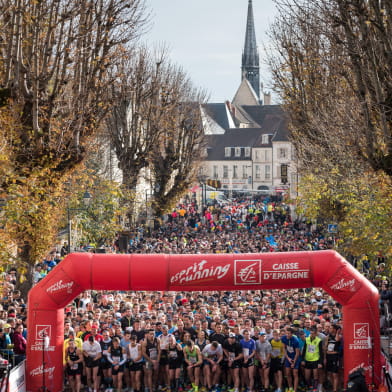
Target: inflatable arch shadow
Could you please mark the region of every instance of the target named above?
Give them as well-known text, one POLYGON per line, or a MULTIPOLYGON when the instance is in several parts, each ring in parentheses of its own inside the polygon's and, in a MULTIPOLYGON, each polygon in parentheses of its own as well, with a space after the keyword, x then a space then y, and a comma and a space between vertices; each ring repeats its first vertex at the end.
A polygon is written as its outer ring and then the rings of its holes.
POLYGON ((199 254, 193 255, 135 254, 123 255, 76 253, 68 255, 59 265, 30 291, 28 301, 28 342, 26 368, 27 391, 38 391, 45 380, 46 387, 52 392, 63 391, 63 375, 62 352, 64 325, 64 307, 82 292, 89 289, 102 290, 131 290, 174 291, 283 289, 298 288, 321 287, 343 306, 344 362, 345 381, 350 371, 359 366, 366 368, 368 381, 376 385, 380 383, 381 367, 379 319, 378 302, 379 296, 376 288, 335 251, 320 251, 316 252, 297 252, 250 254, 199 254))

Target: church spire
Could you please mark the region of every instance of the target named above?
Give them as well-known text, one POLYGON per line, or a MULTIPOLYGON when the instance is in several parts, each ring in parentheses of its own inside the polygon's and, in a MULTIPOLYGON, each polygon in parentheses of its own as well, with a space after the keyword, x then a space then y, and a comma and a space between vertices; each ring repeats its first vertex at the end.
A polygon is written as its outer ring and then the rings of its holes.
POLYGON ((244 48, 242 56, 242 79, 246 78, 250 83, 256 94, 259 99, 260 96, 260 84, 259 61, 259 56, 257 47, 255 30, 253 12, 252 0, 249 0, 248 7, 247 22, 244 48))

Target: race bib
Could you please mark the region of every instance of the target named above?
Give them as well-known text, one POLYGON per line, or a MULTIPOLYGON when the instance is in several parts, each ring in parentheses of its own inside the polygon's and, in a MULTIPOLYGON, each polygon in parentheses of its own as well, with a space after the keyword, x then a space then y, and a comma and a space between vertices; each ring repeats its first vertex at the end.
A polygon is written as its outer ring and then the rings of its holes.
POLYGON ((243 354, 245 358, 246 356, 246 359, 249 355, 249 349, 247 348, 243 348, 243 354))
POLYGON ((194 364, 198 361, 196 360, 197 358, 193 356, 189 358, 189 361, 193 364, 194 364))
POLYGON ((335 344, 333 343, 329 343, 327 349, 327 351, 334 352, 335 350, 335 344))
POLYGON ((230 360, 234 360, 235 356, 235 353, 231 352, 229 352, 229 358, 230 360))
POLYGON ((272 349, 272 355, 273 357, 277 357, 279 356, 281 352, 280 353, 280 349, 272 349))
POLYGON ((156 360, 158 356, 157 351, 157 349, 155 348, 151 348, 149 349, 150 359, 155 360, 156 360))
POLYGON ((178 356, 176 351, 169 351, 169 357, 172 359, 176 359, 178 356))
POLYGON ((113 356, 112 358, 113 362, 118 363, 119 363, 121 358, 117 356, 113 356))
POLYGON ((287 352, 290 353, 294 353, 294 348, 290 346, 287 346, 287 352))
POLYGON ((73 370, 77 370, 78 369, 78 365, 79 364, 76 363, 72 364, 71 369, 73 370))
POLYGON ((314 353, 316 352, 316 346, 314 345, 309 345, 308 348, 308 352, 313 354, 314 353))

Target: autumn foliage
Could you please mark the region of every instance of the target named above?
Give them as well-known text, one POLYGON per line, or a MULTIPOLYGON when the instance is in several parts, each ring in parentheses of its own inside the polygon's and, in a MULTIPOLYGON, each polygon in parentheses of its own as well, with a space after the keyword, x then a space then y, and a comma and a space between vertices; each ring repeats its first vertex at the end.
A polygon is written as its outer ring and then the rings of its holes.
POLYGON ((107 101, 105 93, 113 82, 113 76, 107 71, 118 59, 123 48, 129 46, 139 34, 145 22, 144 0, 103 0, 99 1, 79 0, 62 1, 52 0, 35 1, 31 0, 5 0, 0 3, 0 115, 2 138, 0 154, 1 163, 0 176, 0 191, 6 201, 0 240, 0 249, 6 249, 12 241, 17 251, 12 253, 13 259, 24 270, 28 269, 47 252, 61 223, 60 211, 65 198, 61 196, 65 180, 85 158, 90 139, 99 128, 110 107, 111 102, 107 101))

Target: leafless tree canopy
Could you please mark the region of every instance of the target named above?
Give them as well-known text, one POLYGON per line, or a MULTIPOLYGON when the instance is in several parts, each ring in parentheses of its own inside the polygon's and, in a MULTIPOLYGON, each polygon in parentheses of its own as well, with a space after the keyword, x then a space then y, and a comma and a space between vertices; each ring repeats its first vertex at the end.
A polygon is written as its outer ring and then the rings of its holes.
POLYGON ((203 131, 200 119, 200 103, 205 102, 205 94, 194 87, 182 69, 168 62, 165 49, 152 53, 144 47, 139 47, 136 51, 125 57, 122 65, 116 71, 119 83, 114 87, 112 95, 117 102, 106 124, 111 143, 116 152, 123 178, 124 185, 130 189, 135 189, 142 169, 146 169, 151 184, 161 199, 159 204, 164 205, 163 196, 169 193, 172 200, 180 194, 193 178, 195 165, 200 157, 203 135, 203 131))
POLYGON ((3 96, 10 97, 18 109, 23 130, 18 136, 21 142, 15 152, 17 166, 28 167, 54 165, 54 170, 62 172, 72 167, 83 158, 86 140, 99 125, 108 107, 108 102, 103 101, 103 94, 112 83, 106 70, 121 57, 121 47, 126 46, 138 36, 145 21, 145 13, 144 0, 0 0, 0 83, 3 96))
POLYGON ((293 139, 304 165, 315 168, 322 164, 326 168, 338 165, 347 173, 351 170, 381 170, 392 177, 392 5, 391 1, 375 0, 321 0, 317 1, 305 0, 283 0, 277 2, 280 9, 280 15, 271 29, 271 35, 274 45, 269 60, 276 86, 292 119, 293 139))

